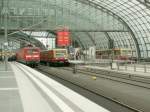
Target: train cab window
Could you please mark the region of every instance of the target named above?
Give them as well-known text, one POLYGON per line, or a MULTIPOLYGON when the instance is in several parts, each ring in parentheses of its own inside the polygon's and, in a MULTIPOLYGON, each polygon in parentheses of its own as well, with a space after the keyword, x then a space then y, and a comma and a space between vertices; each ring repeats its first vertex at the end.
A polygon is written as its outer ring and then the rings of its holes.
POLYGON ((121 55, 121 51, 119 50, 114 50, 114 55, 121 55))
POLYGON ((127 51, 126 50, 122 50, 122 55, 127 55, 127 51))
POLYGON ((56 57, 59 58, 60 57, 64 57, 66 55, 63 53, 56 53, 56 57))
POLYGON ((61 57, 65 57, 66 55, 66 51, 56 51, 56 56, 57 58, 61 57))
POLYGON ((27 54, 35 54, 40 52, 36 49, 29 49, 28 51, 27 49, 27 54))

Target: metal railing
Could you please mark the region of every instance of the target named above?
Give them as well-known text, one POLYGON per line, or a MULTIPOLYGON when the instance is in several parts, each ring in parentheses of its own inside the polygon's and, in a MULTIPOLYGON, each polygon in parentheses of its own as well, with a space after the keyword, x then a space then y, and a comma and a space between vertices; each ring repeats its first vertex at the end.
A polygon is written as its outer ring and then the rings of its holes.
POLYGON ((120 60, 113 60, 113 63, 112 60, 108 59, 109 60, 105 59, 107 60, 102 59, 98 59, 94 60, 94 59, 92 60, 86 60, 82 61, 81 59, 82 64, 78 63, 75 68, 78 66, 86 65, 88 66, 99 67, 103 69, 107 69, 111 70, 122 71, 135 72, 146 73, 150 73, 150 62, 137 62, 129 60, 124 60, 126 61, 120 60))

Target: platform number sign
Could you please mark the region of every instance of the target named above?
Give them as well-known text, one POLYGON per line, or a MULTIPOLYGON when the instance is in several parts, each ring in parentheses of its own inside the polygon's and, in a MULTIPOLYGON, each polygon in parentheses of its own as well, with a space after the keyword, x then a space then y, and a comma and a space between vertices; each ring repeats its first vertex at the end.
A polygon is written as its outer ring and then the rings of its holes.
POLYGON ((64 46, 69 46, 71 42, 70 37, 70 32, 68 31, 57 31, 57 39, 56 40, 57 46, 61 47, 64 46))

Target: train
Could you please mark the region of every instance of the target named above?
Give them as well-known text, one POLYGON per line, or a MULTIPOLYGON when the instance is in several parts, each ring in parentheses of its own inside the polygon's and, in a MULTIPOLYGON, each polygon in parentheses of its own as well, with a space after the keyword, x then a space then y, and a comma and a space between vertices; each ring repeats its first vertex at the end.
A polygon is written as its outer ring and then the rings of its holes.
POLYGON ((48 50, 40 52, 40 60, 41 64, 43 64, 51 66, 61 66, 59 65, 68 66, 69 65, 68 56, 68 54, 67 49, 57 49, 59 48, 56 49, 48 50))
POLYGON ((125 48, 117 48, 112 50, 115 50, 113 51, 114 53, 114 59, 119 60, 129 60, 132 56, 133 58, 133 50, 125 48))
POLYGON ((100 50, 96 50, 96 58, 99 59, 108 59, 112 58, 116 60, 126 60, 131 59, 132 56, 133 58, 133 50, 132 49, 122 48, 114 48, 114 49, 100 50))
POLYGON ((16 60, 19 62, 33 67, 38 66, 38 65, 40 62, 40 49, 38 47, 28 46, 23 48, 22 48, 17 51, 16 56, 16 60))

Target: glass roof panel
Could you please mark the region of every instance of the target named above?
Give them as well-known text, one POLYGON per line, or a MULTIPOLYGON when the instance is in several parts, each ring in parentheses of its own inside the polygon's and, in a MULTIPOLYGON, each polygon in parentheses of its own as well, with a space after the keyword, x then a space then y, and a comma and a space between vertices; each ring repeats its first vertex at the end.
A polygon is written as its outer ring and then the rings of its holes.
MULTIPOLYGON (((124 32, 120 32, 127 30, 130 33, 132 33, 130 40, 134 39, 136 41, 140 48, 141 55, 144 57, 148 57, 150 53, 149 49, 150 39, 150 10, 149 5, 150 1, 144 0, 85 0, 29 0, 28 1, 22 0, 9 0, 8 6, 9 6, 8 13, 9 18, 8 25, 9 29, 18 30, 25 28, 30 29, 32 28, 35 32, 26 32, 26 34, 35 36, 36 35, 45 37, 49 34, 43 31, 58 29, 56 28, 61 27, 67 27, 74 30, 87 30, 90 32, 93 30, 101 30, 99 31, 100 38, 104 38, 103 36, 105 32, 108 32, 110 37, 119 42, 115 45, 121 47, 125 46, 129 41, 126 39, 124 40, 119 37, 127 37, 124 32), (42 33, 36 32, 37 29, 42 29, 42 33), (116 33, 114 30, 122 30, 116 33), (109 33, 110 31, 114 31, 113 33, 109 33), (30 27, 35 26, 36 27, 30 27)), ((77 33, 83 42, 86 41, 93 43, 90 36, 91 35, 93 39, 93 33, 90 33, 88 37, 86 33, 77 33)), ((3 17, 1 14, 0 19, 0 26, 3 27, 3 17)), ((98 38, 99 36, 95 36, 95 35, 99 33, 94 33, 94 38, 98 38)), ((101 43, 96 41, 96 44, 103 44, 101 43)), ((5 3, 3 6, 6 7, 5 3)), ((2 7, 1 3, 0 7, 2 7)))
MULTIPOLYGON (((108 1, 100 0, 90 0, 90 1, 95 3, 99 5, 100 6, 104 7, 109 10, 113 12, 123 19, 129 26, 132 30, 135 35, 136 39, 138 40, 138 44, 142 43, 141 44, 140 47, 142 47, 141 51, 141 53, 143 49, 144 51, 143 56, 146 57, 147 57, 146 53, 144 52, 150 52, 147 50, 147 46, 144 39, 146 37, 146 38, 150 38, 148 35, 150 35, 149 27, 150 25, 149 20, 149 16, 146 16, 150 14, 150 9, 148 9, 145 5, 141 4, 138 0, 131 0, 133 1, 125 0, 115 0, 117 1, 111 0, 106 0, 108 1), (146 35, 145 34, 146 31, 146 35)), ((147 43, 150 43, 149 39, 148 41, 147 39, 147 43)), ((142 2, 144 2, 143 0, 142 2)))

